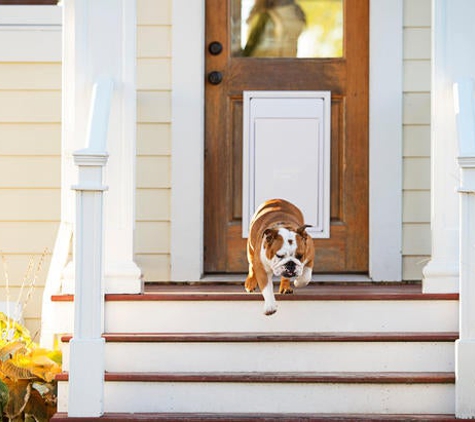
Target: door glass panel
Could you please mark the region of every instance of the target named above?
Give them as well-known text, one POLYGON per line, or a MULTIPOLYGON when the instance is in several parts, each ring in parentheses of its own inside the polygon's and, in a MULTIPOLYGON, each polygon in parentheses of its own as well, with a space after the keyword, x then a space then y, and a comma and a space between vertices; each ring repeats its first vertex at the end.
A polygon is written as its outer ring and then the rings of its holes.
POLYGON ((231 44, 234 57, 255 57, 268 58, 275 57, 320 58, 337 58, 343 56, 343 0, 231 0, 231 44))

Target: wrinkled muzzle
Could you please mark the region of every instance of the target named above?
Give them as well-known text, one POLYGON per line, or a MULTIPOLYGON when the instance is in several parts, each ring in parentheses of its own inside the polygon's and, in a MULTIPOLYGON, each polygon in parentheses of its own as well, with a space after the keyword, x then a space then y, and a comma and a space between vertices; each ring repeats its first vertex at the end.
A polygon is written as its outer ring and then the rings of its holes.
POLYGON ((303 264, 298 260, 294 258, 291 258, 277 262, 275 266, 272 266, 273 273, 277 276, 282 276, 288 278, 293 278, 298 277, 302 274, 303 268, 303 264))

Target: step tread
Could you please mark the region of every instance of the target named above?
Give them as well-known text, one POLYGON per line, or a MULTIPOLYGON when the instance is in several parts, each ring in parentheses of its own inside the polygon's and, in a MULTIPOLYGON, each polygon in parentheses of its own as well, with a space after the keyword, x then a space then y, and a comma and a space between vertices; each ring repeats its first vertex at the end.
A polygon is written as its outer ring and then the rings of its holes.
MULTIPOLYGON (((369 342, 452 342, 458 339, 458 332, 350 332, 346 333, 332 332, 319 333, 305 332, 293 332, 257 333, 247 332, 227 333, 211 332, 209 333, 107 333, 103 335, 106 342, 115 343, 121 342, 126 343, 169 343, 173 342, 188 343, 206 343, 229 342, 241 343, 258 342, 369 342)), ((60 338, 64 342, 69 342, 73 335, 65 335, 60 338)))
MULTIPOLYGON (((347 284, 341 283, 337 284, 313 283, 304 288, 295 290, 294 294, 276 294, 278 300, 296 301, 323 300, 432 300, 458 300, 459 295, 455 293, 423 293, 421 284, 417 283, 413 284, 383 284, 369 283, 347 284)), ((146 285, 144 293, 140 294, 106 294, 106 301, 223 301, 247 301, 262 300, 261 294, 257 293, 250 294, 244 291, 243 284, 217 283, 199 283, 187 284, 183 283, 167 284, 158 284, 146 285)), ((52 300, 57 302, 73 300, 73 295, 53 295, 52 300)))
POLYGON ((68 417, 66 413, 58 413, 50 420, 57 422, 67 421, 74 422, 90 422, 107 420, 116 422, 127 421, 139 421, 146 422, 159 421, 178 422, 182 421, 201 422, 215 421, 228 422, 254 422, 257 420, 264 422, 283 421, 288 422, 349 421, 402 421, 409 422, 430 421, 437 422, 462 421, 467 419, 456 419, 454 415, 448 414, 340 414, 285 414, 279 413, 239 414, 231 413, 227 414, 207 413, 106 413, 100 417, 92 417, 80 418, 68 417))
MULTIPOLYGON (((324 383, 379 384, 454 384, 456 375, 452 372, 380 372, 376 373, 368 372, 331 372, 327 373, 317 372, 243 372, 149 372, 145 373, 133 372, 106 372, 105 381, 132 382, 218 382, 241 383, 324 383)), ((64 372, 56 376, 57 381, 68 381, 68 373, 64 372)))

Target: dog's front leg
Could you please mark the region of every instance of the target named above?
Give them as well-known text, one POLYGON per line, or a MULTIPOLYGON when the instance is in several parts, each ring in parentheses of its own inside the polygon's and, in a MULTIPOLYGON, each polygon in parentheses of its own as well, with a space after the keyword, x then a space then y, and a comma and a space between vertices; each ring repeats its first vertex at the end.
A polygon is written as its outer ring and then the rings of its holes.
POLYGON ((273 288, 272 273, 267 275, 267 282, 264 287, 260 288, 264 299, 264 315, 270 315, 274 314, 277 310, 277 306, 274 294, 273 288))
POLYGON ((312 268, 313 267, 305 266, 301 275, 295 279, 294 284, 295 287, 298 288, 307 286, 311 280, 312 276, 312 268))
POLYGON ((293 293, 293 289, 291 287, 291 283, 289 279, 284 277, 282 277, 279 289, 279 293, 282 294, 291 294, 293 293))

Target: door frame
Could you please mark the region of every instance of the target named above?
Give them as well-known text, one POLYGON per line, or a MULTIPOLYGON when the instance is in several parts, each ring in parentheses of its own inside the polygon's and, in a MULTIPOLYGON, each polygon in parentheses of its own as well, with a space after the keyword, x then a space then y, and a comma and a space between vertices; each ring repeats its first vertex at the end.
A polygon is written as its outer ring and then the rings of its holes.
MULTIPOLYGON (((375 281, 402 281, 402 116, 403 84, 403 0, 370 0, 370 22, 369 139, 369 277, 375 281), (387 58, 388 50, 393 53, 387 58)), ((172 4, 172 121, 171 222, 170 271, 171 281, 199 281, 203 275, 203 268, 204 120, 204 64, 205 0, 190 2, 186 0, 171 0, 172 4)))

